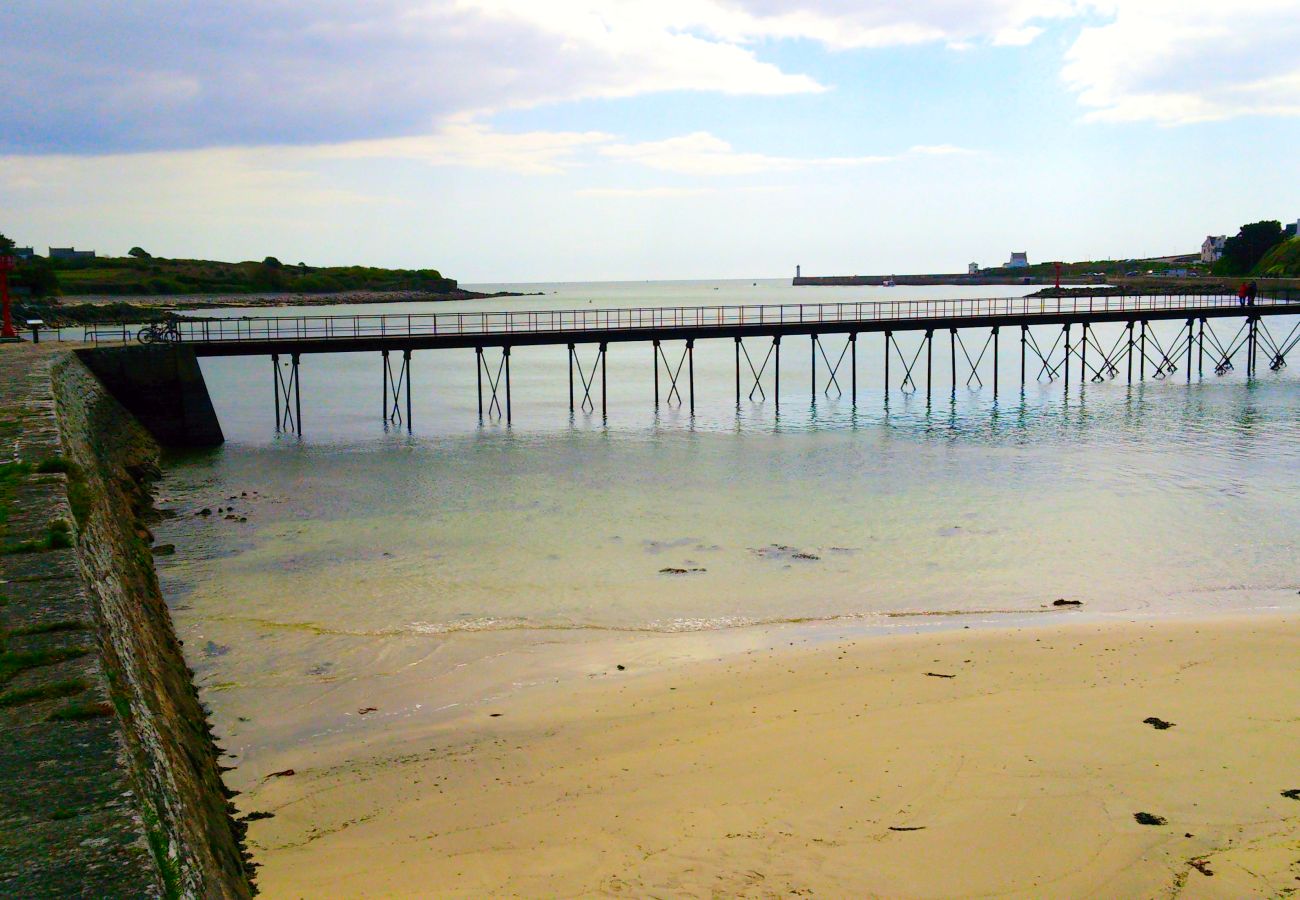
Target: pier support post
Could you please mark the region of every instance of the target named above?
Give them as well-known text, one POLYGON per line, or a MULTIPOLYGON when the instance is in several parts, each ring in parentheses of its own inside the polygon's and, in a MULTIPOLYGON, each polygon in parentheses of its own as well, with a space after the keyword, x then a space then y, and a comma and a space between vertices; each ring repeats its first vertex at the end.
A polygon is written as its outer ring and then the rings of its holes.
POLYGON ((927 406, 931 399, 932 371, 933 329, 927 329, 925 333, 925 337, 927 352, 927 406))
POLYGON ((659 365, 660 343, 657 339, 652 342, 652 348, 654 360, 654 401, 655 409, 658 409, 660 402, 659 377, 659 365))
POLYGON ((810 388, 811 403, 815 408, 816 400, 816 356, 818 344, 818 338, 816 333, 810 334, 810 348, 811 352, 810 361, 811 365, 810 370, 811 375, 810 388))
POLYGON ((739 335, 734 338, 735 348, 735 378, 736 406, 739 411, 741 403, 740 368, 741 343, 742 339, 739 335))
POLYGON ((607 376, 606 367, 607 347, 607 343, 600 343, 599 347, 601 371, 602 418, 607 417, 607 404, 606 400, 607 392, 607 376))
POLYGON ((850 333, 849 339, 850 343, 851 363, 851 404, 856 407, 857 380, 856 375, 856 333, 850 333))
POLYGON ((774 407, 776 412, 779 413, 780 360, 780 334, 773 337, 774 355, 774 407))
POLYGON ((405 374, 406 402, 406 410, 407 428, 409 434, 412 430, 413 420, 412 410, 411 367, 412 351, 406 348, 403 352, 403 369, 405 374))
POLYGON ((890 386, 890 353, 892 342, 892 331, 885 331, 884 362, 884 384, 885 390, 884 394, 886 404, 888 401, 890 386))
POLYGON ((992 329, 993 351, 993 396, 995 401, 998 393, 998 342, 999 328, 995 325, 992 329))
POLYGON ((301 402, 299 369, 300 369, 300 354, 295 352, 291 354, 292 375, 293 389, 295 408, 295 426, 297 435, 301 437, 302 431, 302 425, 301 402))
POLYGON ((482 379, 484 364, 482 357, 483 351, 482 346, 476 346, 475 351, 476 358, 477 394, 478 416, 481 423, 483 417, 483 402, 482 379))
POLYGON ((282 423, 280 407, 281 393, 281 384, 279 370, 279 354, 272 354, 271 358, 273 366, 273 392, 275 408, 276 432, 280 432, 282 423))
POLYGON ((1086 360, 1089 338, 1089 326, 1086 322, 1082 324, 1083 337, 1080 349, 1081 356, 1080 371, 1080 385, 1086 384, 1087 380, 1087 365, 1086 360))
POLYGON ((1127 370, 1126 380, 1128 384, 1132 384, 1132 361, 1134 342, 1133 334, 1134 326, 1134 322, 1130 320, 1127 324, 1126 366, 1127 370))
POLYGON ((1245 374, 1248 377, 1255 377, 1255 365, 1256 325, 1259 320, 1252 316, 1246 320, 1249 327, 1249 336, 1247 339, 1247 350, 1245 350, 1245 374))
MULTIPOLYGON (((391 376, 391 372, 389 360, 389 351, 385 349, 381 351, 382 361, 382 366, 383 396, 381 408, 382 418, 387 422, 390 417, 390 408, 388 402, 388 389, 391 376)), ((398 398, 394 398, 395 402, 398 398)))
POLYGON ((952 393, 955 398, 957 386, 957 376, 956 355, 955 351, 956 343, 956 336, 957 332, 956 328, 950 328, 950 347, 951 365, 952 387, 952 393))
POLYGON ((574 397, 574 389, 573 374, 575 347, 574 343, 567 344, 568 356, 568 379, 569 401, 569 407, 571 415, 575 412, 574 397))
POLYGON ((1192 376, 1192 358, 1194 339, 1194 320, 1190 318, 1187 321, 1187 332, 1188 338, 1186 369, 1186 382, 1190 383, 1192 376))
POLYGON ((1146 353, 1145 355, 1147 320, 1142 320, 1140 324, 1141 325, 1139 337, 1139 380, 1144 382, 1145 374, 1145 369, 1146 353))
POLYGON ((1026 375, 1026 351, 1028 326, 1021 324, 1020 355, 1020 384, 1023 391, 1025 385, 1026 375))
POLYGON ((503 349, 506 394, 506 419, 508 426, 512 421, 512 408, 511 385, 510 362, 510 347, 506 345, 503 349))
POLYGON ((694 339, 688 339, 686 345, 688 357, 688 366, 690 414, 694 416, 695 411, 693 355, 694 339))
POLYGON ((1070 337, 1070 323, 1064 324, 1064 356, 1062 365, 1064 376, 1064 390, 1068 395, 1069 383, 1069 358, 1071 350, 1070 337))
POLYGON ((1203 376, 1203 361, 1206 319, 1202 317, 1199 322, 1198 360, 1197 366, 1198 372, 1198 378, 1203 376))

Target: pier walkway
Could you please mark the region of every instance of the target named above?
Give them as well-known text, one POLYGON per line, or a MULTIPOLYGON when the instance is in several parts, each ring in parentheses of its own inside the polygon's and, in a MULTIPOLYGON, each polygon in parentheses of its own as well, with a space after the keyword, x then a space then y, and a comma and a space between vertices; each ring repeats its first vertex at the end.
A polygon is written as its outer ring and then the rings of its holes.
POLYGON ((606 410, 606 355, 609 344, 631 342, 651 343, 654 362, 654 401, 695 406, 694 346, 700 340, 732 340, 735 348, 735 398, 780 400, 782 340, 810 337, 812 396, 846 393, 856 402, 858 389, 857 344, 863 334, 883 337, 884 388, 931 395, 935 381, 935 336, 947 332, 946 362, 954 392, 960 384, 999 391, 999 334, 1008 330, 1019 345, 1019 382, 1063 380, 1067 391, 1071 377, 1098 382, 1118 378, 1167 378, 1182 367, 1186 375, 1231 372, 1241 361, 1252 376, 1261 362, 1277 372, 1300 341, 1300 295, 1272 294, 1246 307, 1233 295, 1126 296, 1104 293, 1094 295, 762 305, 657 307, 390 314, 209 317, 180 316, 141 332, 141 339, 183 348, 197 357, 270 356, 273 363, 277 430, 302 431, 299 365, 305 354, 378 351, 382 358, 384 420, 411 426, 410 370, 414 351, 471 348, 476 354, 479 416, 512 418, 510 349, 521 346, 568 345, 570 409, 606 410), (593 345, 596 355, 584 365, 579 348, 593 345), (922 337, 901 344, 896 336, 911 332, 922 337), (1121 327, 1106 331, 1104 341, 1095 328, 1110 323, 1121 327))
POLYGON ((399 314, 260 316, 178 319, 179 341, 193 346, 198 356, 218 356, 404 349, 640 341, 931 330, 1176 319, 1263 316, 1300 313, 1300 296, 1261 297, 1253 307, 1243 307, 1235 296, 1207 295, 1147 296, 1100 296, 1049 298, 1024 297, 940 300, 869 301, 809 304, 662 307, 399 314))

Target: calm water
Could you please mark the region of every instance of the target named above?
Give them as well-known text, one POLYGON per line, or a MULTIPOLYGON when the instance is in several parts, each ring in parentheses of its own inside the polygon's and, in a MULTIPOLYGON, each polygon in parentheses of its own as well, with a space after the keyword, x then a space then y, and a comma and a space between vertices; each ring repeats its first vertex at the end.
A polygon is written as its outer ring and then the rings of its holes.
MULTIPOLYGON (((219 689, 290 679, 309 682, 396 664, 415 646, 432 651, 465 634, 585 631, 692 631, 753 623, 905 613, 1035 611, 1059 597, 1081 600, 1096 613, 1171 613, 1295 604, 1300 583, 1300 379, 1289 372, 1186 379, 1182 368, 1167 382, 1080 384, 1075 360, 1068 395, 1059 382, 1020 389, 1018 344, 1004 333, 999 397, 976 384, 952 390, 947 335, 936 340, 933 396, 882 391, 882 339, 865 335, 858 351, 859 399, 848 402, 847 356, 839 375, 846 396, 810 396, 808 339, 783 343, 781 400, 735 403, 733 343, 704 341, 696 348, 696 413, 654 402, 650 346, 613 345, 609 354, 609 418, 568 411, 565 348, 520 348, 512 355, 515 423, 477 422, 473 351, 421 351, 414 356, 414 421, 411 433, 381 423, 379 355, 305 356, 302 370, 304 437, 275 436, 269 360, 207 360, 202 364, 229 442, 216 452, 170 460, 162 492, 178 515, 158 529, 178 554, 159 559, 164 587, 203 685, 219 689), (231 505, 246 522, 194 513, 231 505)), ((953 289, 794 289, 782 281, 528 286, 547 296, 480 302, 467 308, 553 308, 981 295, 953 289)), ((844 342, 828 337, 825 352, 836 360, 844 342)), ((982 340, 971 335, 966 350, 978 357, 982 340)), ((900 338, 910 359, 918 338, 900 338)), ((1099 331, 1108 348, 1119 331, 1099 331)), ((754 341, 755 366, 767 348, 754 341)), ((1177 325, 1157 332, 1168 343, 1177 325)))

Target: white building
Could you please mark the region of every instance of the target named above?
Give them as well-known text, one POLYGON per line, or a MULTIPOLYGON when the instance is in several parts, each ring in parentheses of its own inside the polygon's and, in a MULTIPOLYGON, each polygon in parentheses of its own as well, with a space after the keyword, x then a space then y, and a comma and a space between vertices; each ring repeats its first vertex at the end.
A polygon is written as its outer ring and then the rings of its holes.
POLYGON ((1226 235, 1214 236, 1209 234, 1202 243, 1200 256, 1203 263, 1213 263, 1217 261, 1221 258, 1227 237, 1226 235))
POLYGON ((1007 264, 1006 268, 1024 268, 1029 266, 1027 258, 1027 252, 1017 252, 1013 251, 1007 264))
POLYGON ((974 262, 968 263, 968 275, 978 275, 980 271, 980 267, 978 263, 974 262))

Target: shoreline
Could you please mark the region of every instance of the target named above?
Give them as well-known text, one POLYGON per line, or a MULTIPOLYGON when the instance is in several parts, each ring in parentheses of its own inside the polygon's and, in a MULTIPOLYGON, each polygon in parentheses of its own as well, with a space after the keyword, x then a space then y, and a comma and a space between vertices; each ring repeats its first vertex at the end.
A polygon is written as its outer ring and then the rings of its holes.
POLYGON ((278 293, 153 295, 65 295, 57 298, 23 299, 15 302, 15 318, 41 317, 49 325, 68 327, 97 324, 137 323, 159 319, 171 313, 219 309, 259 309, 407 303, 416 302, 434 304, 467 300, 543 296, 543 292, 525 292, 502 291, 486 293, 458 289, 447 293, 431 293, 419 291, 351 291, 327 294, 278 293))
POLYGON ((1056 895, 1157 893, 1177 879, 1202 878, 1213 892, 1258 892, 1290 883, 1300 805, 1278 793, 1298 787, 1291 754, 1300 726, 1284 714, 1300 700, 1293 673, 1300 641, 1300 618, 1290 610, 1248 616, 1114 621, 1059 621, 1038 625, 812 637, 670 663, 629 655, 581 678, 508 693, 438 723, 366 718, 365 728, 329 754, 285 753, 265 761, 296 770, 293 777, 237 777, 241 810, 273 813, 249 830, 267 894, 305 890, 314 895, 409 894, 433 882, 450 894, 759 891, 928 895, 1006 891, 1056 895), (1142 826, 1132 818, 1142 810, 1167 818, 1168 826, 1142 826), (1141 723, 1147 715, 1177 723, 1165 732, 1141 723), (1191 859, 1207 859, 1215 877, 1187 868, 1191 859))
MULTIPOLYGON (((687 630, 556 626, 460 629, 444 631, 313 632, 312 640, 328 642, 315 655, 343 657, 348 663, 326 675, 287 679, 263 672, 240 676, 221 666, 202 666, 196 682, 217 713, 222 742, 238 769, 232 783, 243 791, 268 773, 312 760, 339 763, 379 724, 404 731, 450 727, 490 703, 608 676, 616 663, 627 664, 629 672, 666 671, 693 664, 726 661, 752 653, 862 639, 1046 629, 1075 624, 1103 625, 1118 622, 1209 622, 1300 613, 1300 604, 1290 603, 1292 589, 1251 590, 1252 604, 1223 606, 1183 613, 1160 607, 1109 609, 1073 606, 1024 609, 855 614, 813 619, 779 620, 687 630), (355 712, 371 709, 364 719, 355 712)), ((248 645, 275 631, 288 636, 305 626, 258 619, 220 621, 246 629, 243 633, 224 630, 220 640, 248 645)), ((190 643, 207 642, 209 617, 189 618, 187 608, 174 610, 179 633, 190 643)))
POLYGON ((435 293, 420 291, 373 291, 365 290, 330 293, 312 293, 274 292, 239 294, 121 295, 67 295, 59 299, 66 301, 75 301, 75 305, 101 306, 121 303, 133 306, 185 309, 198 309, 224 307, 241 308, 416 302, 447 302, 470 299, 488 299, 502 297, 542 296, 544 292, 525 292, 501 291, 487 293, 458 289, 449 292, 435 293))

